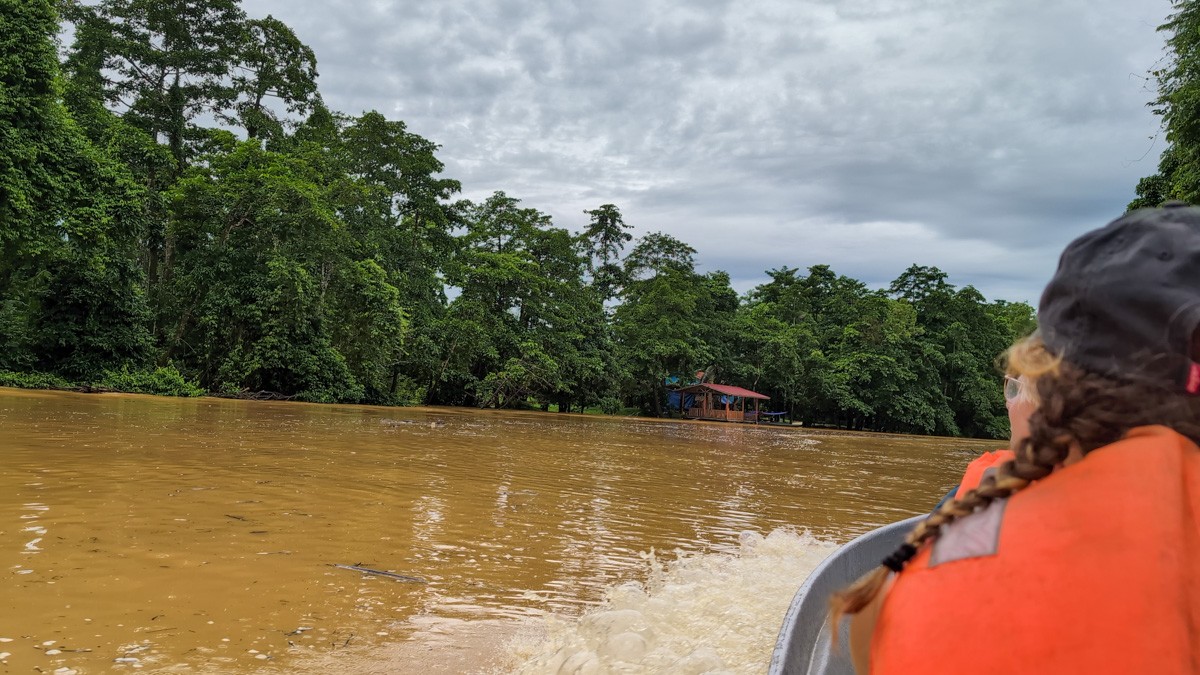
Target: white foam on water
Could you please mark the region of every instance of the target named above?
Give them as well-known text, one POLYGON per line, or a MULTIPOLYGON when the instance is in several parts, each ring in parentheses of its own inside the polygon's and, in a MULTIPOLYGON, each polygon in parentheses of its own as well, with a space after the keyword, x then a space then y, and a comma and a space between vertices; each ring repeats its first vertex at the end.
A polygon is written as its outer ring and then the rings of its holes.
POLYGON ((510 646, 517 672, 525 675, 625 673, 765 673, 787 606, 806 577, 838 545, 787 529, 777 529, 765 537, 755 532, 743 532, 739 552, 686 555, 664 565, 653 552, 646 556, 650 574, 647 584, 627 583, 609 589, 601 606, 575 619, 549 617, 544 641, 514 644, 510 646))

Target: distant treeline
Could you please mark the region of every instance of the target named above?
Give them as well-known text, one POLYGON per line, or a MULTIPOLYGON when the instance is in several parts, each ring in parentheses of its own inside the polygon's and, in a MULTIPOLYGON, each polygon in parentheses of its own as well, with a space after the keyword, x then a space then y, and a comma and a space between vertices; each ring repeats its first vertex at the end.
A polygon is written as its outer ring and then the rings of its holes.
POLYGON ((501 191, 479 204, 456 198, 461 185, 443 176, 436 145, 375 111, 353 116, 332 112, 321 102, 314 53, 274 18, 248 19, 235 0, 106 0, 85 4, 44 0, 0 0, 0 135, 0 384, 85 383, 147 391, 268 392, 321 402, 414 403, 663 413, 665 376, 708 368, 722 381, 770 394, 768 406, 804 422, 891 431, 1001 437, 1008 432, 995 357, 1034 326, 1032 309, 1024 303, 989 302, 972 287, 955 288, 937 268, 913 266, 882 291, 823 267, 769 270, 770 281, 739 298, 725 272, 696 273, 693 247, 666 234, 651 233, 634 242, 617 206, 607 203, 582 213, 575 234, 501 191), (65 23, 71 44, 55 42, 65 23))

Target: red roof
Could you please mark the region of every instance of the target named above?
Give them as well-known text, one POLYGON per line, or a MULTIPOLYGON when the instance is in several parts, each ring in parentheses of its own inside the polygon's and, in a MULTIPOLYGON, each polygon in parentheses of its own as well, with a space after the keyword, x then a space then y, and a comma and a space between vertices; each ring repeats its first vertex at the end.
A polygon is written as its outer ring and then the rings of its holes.
POLYGON ((721 394, 754 399, 769 400, 770 397, 736 386, 704 383, 706 384, 698 384, 678 389, 677 391, 686 393, 710 390, 721 394))

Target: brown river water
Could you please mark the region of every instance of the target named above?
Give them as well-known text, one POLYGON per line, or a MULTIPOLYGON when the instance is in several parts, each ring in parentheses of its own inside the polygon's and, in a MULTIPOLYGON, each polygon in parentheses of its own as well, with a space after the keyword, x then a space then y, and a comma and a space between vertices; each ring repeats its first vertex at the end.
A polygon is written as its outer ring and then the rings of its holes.
POLYGON ((447 673, 764 672, 787 604, 807 573, 838 544, 877 526, 931 509, 974 457, 997 442, 812 431, 799 428, 442 408, 392 408, 0 390, 0 673, 187 672, 214 673, 447 673), (356 565, 420 579, 409 581, 335 567, 356 565))

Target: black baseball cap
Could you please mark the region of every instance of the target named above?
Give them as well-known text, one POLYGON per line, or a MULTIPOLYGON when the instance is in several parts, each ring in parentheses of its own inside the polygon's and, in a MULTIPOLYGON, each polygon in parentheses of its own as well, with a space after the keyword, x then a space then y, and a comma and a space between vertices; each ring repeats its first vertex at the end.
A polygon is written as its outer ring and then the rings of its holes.
POLYGON ((1127 380, 1147 382, 1200 394, 1200 366, 1191 360, 1192 340, 1200 324, 1200 208, 1173 201, 1160 207, 1134 210, 1103 227, 1085 234, 1069 244, 1061 256, 1057 270, 1041 296, 1038 313, 1039 331, 1048 350, 1066 361, 1092 372, 1127 380))

